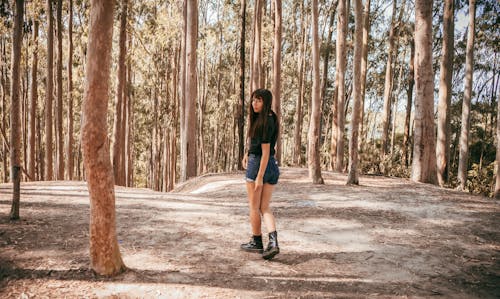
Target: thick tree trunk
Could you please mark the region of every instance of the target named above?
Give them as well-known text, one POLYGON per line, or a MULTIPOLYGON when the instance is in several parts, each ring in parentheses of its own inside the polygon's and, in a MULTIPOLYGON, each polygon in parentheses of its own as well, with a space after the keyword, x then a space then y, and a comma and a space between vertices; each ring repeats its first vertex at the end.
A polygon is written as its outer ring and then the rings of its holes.
POLYGON ((57 103, 56 123, 57 133, 56 137, 57 143, 57 180, 64 180, 64 160, 63 117, 63 99, 62 62, 63 58, 62 47, 62 0, 58 0, 57 5, 57 12, 56 16, 57 20, 57 43, 58 47, 57 56, 57 103))
POLYGON ((185 33, 186 39, 186 54, 185 58, 186 62, 185 85, 184 97, 185 103, 185 119, 184 124, 185 128, 181 154, 182 154, 181 177, 181 182, 196 176, 197 165, 196 148, 196 116, 197 86, 197 53, 196 55, 198 32, 198 15, 197 0, 186 0, 186 29, 185 33))
POLYGON ((336 60, 338 72, 338 77, 337 109, 337 130, 336 137, 337 138, 335 171, 342 172, 344 168, 344 139, 345 117, 344 107, 345 103, 345 79, 346 57, 346 46, 347 24, 348 20, 347 17, 346 0, 338 0, 337 40, 336 49, 336 60))
POLYGON ((39 24, 38 20, 34 20, 33 39, 34 46, 32 68, 31 76, 32 80, 31 85, 31 98, 29 116, 28 150, 27 161, 28 159, 28 168, 27 170, 30 177, 34 180, 36 180, 35 170, 36 162, 36 115, 38 95, 38 90, 37 86, 38 82, 37 76, 38 68, 38 36, 39 24))
POLYGON ((318 24, 318 0, 312 0, 312 33, 313 37, 312 54, 313 81, 312 100, 312 110, 309 127, 308 136, 308 156, 309 176, 313 183, 314 184, 325 184, 321 175, 320 158, 319 152, 320 146, 320 128, 321 106, 320 90, 321 88, 319 64, 319 47, 318 24))
POLYGON ((116 230, 114 179, 113 170, 110 159, 106 125, 112 43, 113 21, 114 1, 92 0, 91 5, 90 17, 89 40, 87 54, 85 87, 82 111, 82 143, 85 169, 91 204, 90 227, 90 251, 91 267, 97 274, 109 276, 118 274, 125 269, 118 246, 116 230))
POLYGON ((351 125, 351 131, 349 145, 349 156, 348 177, 347 184, 359 184, 358 155, 358 147, 360 108, 362 100, 361 81, 362 80, 361 71, 362 50, 363 45, 362 41, 363 37, 363 15, 362 0, 354 0, 355 22, 354 47, 353 75, 354 79, 353 98, 353 107, 351 125))
POLYGON ((464 96, 462 108, 462 124, 460 138, 460 149, 458 173, 459 187, 462 190, 466 190, 467 177, 469 146, 470 116, 470 106, 472 94, 473 72, 474 61, 473 59, 475 32, 475 10, 476 0, 469 0, 469 18, 468 33, 466 55, 465 78, 464 96))
MULTIPOLYGON (((274 0, 275 6, 275 17, 273 60, 273 96, 272 109, 276 114, 281 126, 281 65, 282 23, 282 4, 281 0, 274 0)), ((280 135, 279 133, 276 143, 276 153, 275 155, 278 162, 281 162, 281 153, 282 149, 281 140, 281 128, 279 128, 280 135)))
POLYGON ((19 219, 20 192, 21 170, 21 140, 20 107, 21 101, 19 93, 20 87, 20 69, 21 51, 23 32, 24 0, 17 0, 16 2, 13 33, 11 60, 11 95, 10 144, 11 176, 11 180, 13 184, 13 199, 10 214, 10 219, 15 220, 19 219))
POLYGON ((452 88, 453 59, 454 47, 454 0, 445 0, 444 6, 443 27, 443 33, 442 54, 440 62, 440 80, 439 93, 438 114, 437 137, 436 151, 437 167, 437 177, 440 186, 444 186, 448 181, 449 175, 450 153, 450 136, 451 132, 450 117, 450 112, 452 88))
POLYGON ((72 33, 73 29, 73 0, 69 0, 69 4, 68 39, 68 70, 68 104, 67 127, 67 143, 66 147, 67 169, 67 176, 69 180, 73 180, 74 168, 74 150, 73 121, 74 118, 73 113, 73 83, 72 81, 73 47, 72 33))
POLYGON ((391 25, 389 33, 388 42, 387 58, 385 78, 384 91, 384 102, 382 120, 382 151, 385 156, 388 152, 388 148, 387 146, 388 140, 389 126, 391 115, 392 88, 393 76, 392 62, 394 54, 394 37, 396 22, 395 23, 396 7, 396 0, 393 0, 392 10, 391 25))
POLYGON ((118 66, 118 81, 116 93, 115 116, 113 126, 113 165, 115 181, 116 185, 125 186, 124 177, 124 167, 123 162, 124 160, 122 154, 124 146, 124 138, 125 134, 122 130, 122 124, 124 116, 123 114, 126 78, 126 68, 125 64, 126 52, 126 32, 127 12, 128 0, 122 0, 122 9, 120 19, 119 53, 118 66))
POLYGON ((246 0, 241 0, 241 7, 240 11, 241 21, 240 44, 239 58, 240 70, 239 76, 240 84, 240 110, 238 113, 238 132, 239 136, 238 159, 238 169, 243 170, 242 162, 244 154, 245 147, 244 134, 244 129, 245 101, 245 43, 246 21, 246 0))
POLYGON ((414 42, 410 40, 410 46, 411 50, 409 66, 409 72, 407 82, 407 101, 405 117, 404 133, 403 144, 403 150, 402 154, 404 166, 409 167, 410 161, 408 155, 409 144, 410 136, 410 124, 412 105, 413 89, 415 81, 414 78, 414 63, 415 51, 414 42))
POLYGON ((416 85, 415 113, 414 128, 414 138, 412 172, 412 181, 435 184, 437 180, 436 173, 435 129, 434 122, 434 79, 432 65, 432 12, 433 0, 416 0, 415 5, 415 43, 416 59, 415 63, 416 85))
POLYGON ((47 40, 47 79, 45 113, 45 145, 46 147, 45 152, 45 180, 53 180, 53 135, 52 109, 53 101, 53 29, 52 6, 52 0, 47 0, 46 14, 48 19, 47 40))

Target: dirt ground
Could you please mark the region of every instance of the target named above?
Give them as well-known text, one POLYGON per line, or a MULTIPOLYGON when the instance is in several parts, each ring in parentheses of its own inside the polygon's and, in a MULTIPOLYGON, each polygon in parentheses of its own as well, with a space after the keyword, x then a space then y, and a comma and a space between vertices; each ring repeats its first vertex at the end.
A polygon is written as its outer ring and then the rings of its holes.
POLYGON ((272 206, 276 216, 281 253, 270 261, 264 261, 260 255, 240 251, 239 245, 250 238, 245 188, 242 173, 203 176, 178 187, 175 193, 161 193, 148 190, 117 187, 117 227, 122 256, 128 270, 115 278, 100 278, 89 270, 88 238, 89 202, 86 184, 82 182, 39 182, 22 184, 21 221, 10 222, 11 184, 0 184, 0 298, 300 298, 500 298, 500 205, 498 201, 401 179, 369 176, 361 176, 361 186, 345 186, 346 175, 323 171, 326 185, 311 185, 305 169, 285 168, 275 190, 272 206))

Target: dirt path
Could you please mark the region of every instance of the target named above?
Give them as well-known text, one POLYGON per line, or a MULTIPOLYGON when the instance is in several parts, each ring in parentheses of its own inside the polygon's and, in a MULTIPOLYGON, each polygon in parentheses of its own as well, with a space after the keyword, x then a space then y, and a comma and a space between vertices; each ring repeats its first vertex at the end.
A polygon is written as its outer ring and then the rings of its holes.
POLYGON ((117 188, 118 236, 124 261, 129 268, 126 273, 111 279, 97 278, 88 268, 88 196, 85 182, 42 182, 22 184, 21 222, 8 222, 12 188, 7 184, 0 185, 0 297, 5 298, 235 298, 322 298, 391 298, 395 297, 500 298, 500 204, 490 199, 397 179, 378 177, 361 177, 362 186, 345 186, 346 175, 324 172, 326 186, 310 185, 306 169, 284 169, 272 203, 277 220, 281 253, 273 261, 264 261, 259 255, 239 251, 239 245, 250 237, 245 190, 242 174, 211 175, 198 178, 176 189, 176 193, 165 194, 143 189, 117 188))

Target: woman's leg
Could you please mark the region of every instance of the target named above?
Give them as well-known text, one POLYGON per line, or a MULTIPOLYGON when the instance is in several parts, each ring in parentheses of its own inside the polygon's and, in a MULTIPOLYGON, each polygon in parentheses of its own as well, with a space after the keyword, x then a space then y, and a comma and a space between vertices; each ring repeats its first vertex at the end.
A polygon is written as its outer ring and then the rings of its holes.
POLYGON ((246 183, 248 198, 249 206, 250 222, 252 230, 252 234, 255 236, 261 236, 261 217, 260 213, 261 199, 262 188, 259 190, 255 191, 255 182, 248 182, 246 183))
POLYGON ((272 258, 280 252, 277 237, 275 219, 269 206, 274 186, 270 184, 264 184, 262 194, 260 207, 269 236, 269 242, 267 246, 263 252, 263 258, 267 260, 272 258))
POLYGON ((260 210, 263 216, 264 222, 268 233, 275 231, 276 231, 276 228, 275 219, 272 212, 270 208, 270 203, 274 186, 275 185, 268 184, 264 184, 262 190, 262 192, 260 202, 260 210))

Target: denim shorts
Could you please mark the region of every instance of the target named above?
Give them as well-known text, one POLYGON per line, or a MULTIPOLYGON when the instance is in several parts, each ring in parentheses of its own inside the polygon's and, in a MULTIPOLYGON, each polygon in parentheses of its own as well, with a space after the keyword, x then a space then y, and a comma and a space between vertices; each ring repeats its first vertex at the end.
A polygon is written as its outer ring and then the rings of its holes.
MULTIPOLYGON (((263 180, 263 184, 267 183, 273 185, 277 184, 280 174, 278 163, 272 155, 269 159, 264 175, 263 180)), ((246 173, 246 178, 245 178, 247 182, 254 182, 256 178, 259 171, 260 166, 261 156, 253 154, 249 154, 248 161, 246 173)))

